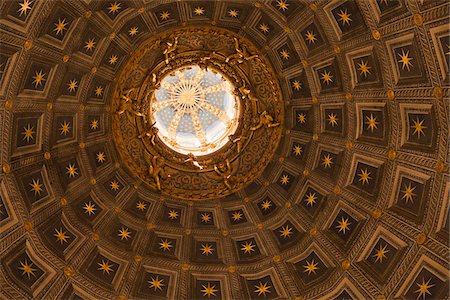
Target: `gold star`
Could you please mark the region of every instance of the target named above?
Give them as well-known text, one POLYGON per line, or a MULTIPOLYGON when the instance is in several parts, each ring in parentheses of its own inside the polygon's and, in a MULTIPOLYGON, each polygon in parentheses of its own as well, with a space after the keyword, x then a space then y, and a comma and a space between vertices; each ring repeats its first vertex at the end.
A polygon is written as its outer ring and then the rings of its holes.
POLYGON ((446 55, 450 55, 450 45, 448 44, 446 44, 447 50, 448 51, 444 54, 446 55))
POLYGON ((116 64, 118 60, 118 56, 114 55, 111 55, 108 61, 108 63, 112 65, 116 64))
POLYGON ((201 216, 201 222, 208 223, 211 219, 211 218, 210 214, 207 213, 203 213, 201 216))
POLYGON ((350 12, 349 14, 346 8, 345 11, 340 10, 340 13, 338 13, 339 19, 339 21, 342 21, 342 25, 350 25, 350 22, 353 20, 349 17, 351 16, 350 12))
POLYGON ((418 117, 417 116, 416 120, 413 120, 414 125, 411 127, 415 129, 414 130, 413 135, 417 133, 417 138, 420 139, 422 133, 424 136, 424 137, 426 136, 424 130, 425 128, 426 130, 427 126, 423 126, 425 119, 422 119, 420 122, 418 117))
POLYGON ((287 185, 288 184, 290 179, 288 175, 287 174, 283 175, 280 179, 280 183, 283 185, 287 185))
POLYGON ((409 49, 405 54, 404 49, 402 49, 402 54, 398 53, 397 54, 400 58, 399 63, 402 63, 402 71, 406 67, 408 71, 410 71, 410 67, 413 67, 413 64, 410 62, 414 59, 411 57, 409 57, 409 49))
POLYGON ((267 284, 269 283, 267 282, 266 282, 263 284, 260 280, 258 285, 255 285, 256 290, 253 292, 258 293, 258 296, 263 295, 265 298, 266 294, 267 293, 271 293, 270 290, 271 286, 267 284))
POLYGON ((170 210, 168 213, 168 217, 173 220, 173 219, 177 219, 178 217, 178 212, 175 210, 170 210))
POLYGON ((136 204, 136 208, 139 210, 144 211, 146 208, 146 203, 142 202, 144 201, 140 201, 136 204))
POLYGON ((292 233, 293 235, 292 228, 290 228, 287 224, 286 226, 282 226, 282 228, 283 229, 279 230, 280 234, 281 237, 285 238, 289 238, 292 233))
POLYGON ((96 42, 95 42, 93 38, 91 39, 89 39, 86 43, 85 41, 85 45, 84 48, 88 51, 92 51, 95 47, 96 42))
POLYGON ((358 174, 359 178, 360 176, 359 181, 361 181, 363 185, 367 183, 367 184, 369 183, 369 179, 371 179, 370 174, 372 173, 368 171, 367 168, 364 170, 360 169, 360 173, 358 174))
POLYGON ((202 255, 206 255, 207 256, 213 253, 214 249, 211 245, 207 244, 203 245, 202 243, 200 250, 202 251, 202 255))
POLYGON ((32 189, 30 191, 34 192, 34 195, 40 195, 43 190, 42 188, 43 184, 40 183, 40 179, 35 180, 33 177, 32 182, 31 184, 30 182, 30 186, 32 186, 32 189))
POLYGON ((302 87, 302 83, 300 81, 296 80, 295 79, 292 83, 292 88, 293 86, 294 90, 299 91, 302 87))
POLYGON ((383 259, 383 258, 387 258, 385 254, 389 252, 390 250, 385 248, 388 246, 386 245, 385 244, 383 248, 381 244, 379 245, 379 249, 377 249, 375 254, 372 256, 376 258, 376 261, 374 262, 380 261, 381 264, 383 259))
POLYGON ((27 143, 29 143, 30 139, 34 139, 34 133, 35 133, 33 129, 34 129, 34 126, 32 126, 29 124, 27 124, 27 127, 23 127, 24 131, 22 133, 24 136, 23 140, 27 139, 27 143))
POLYGON ((56 28, 52 31, 56 31, 56 35, 61 34, 59 33, 63 34, 63 31, 68 29, 66 27, 67 23, 65 23, 65 19, 64 18, 61 22, 61 20, 62 19, 58 18, 58 23, 54 23, 55 27, 56 28))
POLYGON ((92 119, 94 120, 91 120, 90 124, 90 128, 94 130, 98 129, 99 127, 99 121, 96 119, 92 119))
POLYGON ((68 243, 67 238, 68 240, 69 236, 65 234, 67 233, 61 229, 63 228, 60 228, 59 232, 58 230, 59 229, 55 228, 55 232, 57 232, 53 235, 57 238, 57 241, 60 241, 61 244, 66 243, 68 243))
POLYGON ((243 253, 246 254, 252 254, 250 253, 255 251, 254 247, 257 245, 253 245, 251 241, 249 242, 245 242, 245 244, 241 244, 241 251, 245 252, 243 253))
POLYGON ((383 4, 388 5, 389 0, 381 0, 381 3, 385 3, 383 4))
POLYGON ((150 278, 152 279, 147 282, 150 283, 150 288, 154 288, 155 292, 158 289, 162 291, 162 287, 163 287, 166 285, 162 283, 163 281, 163 279, 160 280, 158 276, 155 277, 157 278, 152 277, 150 278))
POLYGON ((96 158, 99 163, 103 163, 106 159, 106 156, 104 152, 99 152, 96 154, 96 158))
POLYGON ((60 123, 60 128, 59 130, 61 131, 60 135, 67 135, 70 131, 71 125, 70 127, 70 122, 65 121, 62 123, 60 123))
POLYGON ((413 197, 417 195, 414 193, 413 193, 416 188, 416 186, 412 187, 410 182, 407 186, 405 183, 404 188, 406 188, 402 191, 401 192, 403 193, 402 200, 404 199, 407 204, 410 200, 412 204, 413 202, 413 197))
POLYGON ((269 31, 269 27, 266 23, 262 23, 259 25, 259 29, 264 33, 268 33, 269 31))
POLYGON ((264 200, 262 204, 261 203, 261 207, 265 210, 269 209, 272 205, 270 200, 264 200))
POLYGON ((169 19, 170 17, 170 12, 168 11, 165 11, 161 12, 159 16, 161 20, 163 20, 164 21, 169 19))
POLYGON ((233 221, 238 221, 242 219, 242 215, 240 211, 237 211, 233 213, 232 216, 233 221))
POLYGON ((102 275, 103 274, 106 272, 108 274, 113 270, 112 268, 113 264, 110 264, 109 260, 108 260, 105 262, 102 258, 102 262, 97 264, 100 266, 97 270, 102 271, 102 275))
POLYGON ((74 79, 75 80, 70 80, 68 84, 68 88, 69 92, 74 92, 78 86, 77 84, 79 83, 74 79))
POLYGON ((133 26, 135 27, 130 28, 128 32, 131 37, 132 35, 132 37, 136 35, 137 35, 138 31, 138 27, 137 26, 133 26))
POLYGON ((28 10, 31 10, 31 4, 34 2, 31 0, 25 0, 21 3, 19 3, 20 7, 19 10, 16 11, 19 12, 21 17, 23 13, 26 17, 28 10))
POLYGON ((308 273, 309 276, 312 273, 316 274, 316 270, 320 269, 317 267, 318 263, 314 263, 314 259, 313 258, 311 262, 306 261, 306 265, 302 266, 306 269, 303 271, 308 273))
POLYGON ((194 9, 194 13, 197 15, 203 15, 205 11, 203 7, 197 7, 194 9))
POLYGON ((239 14, 239 11, 235 9, 231 9, 228 11, 228 15, 231 17, 237 18, 239 14))
POLYGON ((74 177, 77 175, 78 175, 77 168, 75 166, 75 162, 74 164, 70 164, 70 162, 66 168, 67 172, 65 173, 68 174, 69 178, 74 177))
POLYGON ((92 204, 90 200, 89 203, 84 203, 84 207, 83 208, 88 215, 91 216, 91 214, 95 215, 95 213, 96 207, 95 209, 95 204, 92 204))
POLYGON ((98 85, 95 89, 95 94, 97 97, 101 97, 103 93, 103 87, 99 86, 98 85))
POLYGON ((38 270, 31 267, 33 267, 33 263, 28 263, 27 259, 25 259, 25 262, 20 262, 21 266, 17 269, 24 271, 22 273, 22 275, 25 275, 26 274, 30 280, 30 275, 33 275, 35 277, 37 276, 33 272, 38 270))
POLYGON ((297 119, 299 123, 305 123, 306 121, 306 115, 304 113, 300 113, 299 115, 298 113, 297 119))
POLYGON ((340 119, 337 118, 337 114, 331 113, 332 114, 328 114, 328 123, 333 127, 339 124, 338 123, 337 121, 340 119))
POLYGON ((338 221, 338 226, 337 224, 336 228, 339 229, 338 233, 342 231, 344 235, 346 232, 346 230, 350 230, 349 227, 350 224, 353 224, 347 220, 350 218, 343 219, 345 218, 343 217, 342 216, 340 221, 338 221))
POLYGON ((331 83, 332 81, 333 83, 332 77, 333 79, 333 75, 331 75, 331 71, 327 71, 325 70, 321 75, 321 79, 324 81, 322 82, 327 84, 327 85, 331 83))
POLYGON ((110 184, 111 189, 115 191, 119 190, 120 189, 120 185, 118 181, 117 180, 113 180, 110 184))
POLYGON ((38 73, 37 69, 35 72, 35 76, 31 77, 34 79, 32 83, 32 85, 33 83, 36 89, 38 86, 42 86, 43 82, 46 81, 45 77, 46 73, 43 73, 43 72, 42 68, 38 73))
POLYGON ((128 238, 131 238, 131 233, 128 228, 124 228, 123 225, 121 229, 119 229, 119 233, 118 236, 122 239, 120 240, 126 239, 124 240, 128 240, 128 238))
POLYGON ((420 284, 416 282, 416 285, 420 288, 416 290, 415 293, 419 293, 418 297, 417 298, 418 300, 421 296, 423 300, 424 298, 425 300, 426 294, 432 295, 430 291, 428 290, 432 287, 436 285, 434 284, 430 284, 431 279, 430 277, 426 283, 425 282, 424 278, 422 278, 422 282, 420 284))
POLYGON ((305 33, 306 39, 304 40, 308 41, 309 44, 313 43, 314 44, 316 40, 317 42, 316 33, 315 35, 313 31, 307 31, 306 35, 305 33))
POLYGON ((357 64, 358 66, 358 70, 360 71, 360 75, 364 75, 364 77, 367 77, 367 74, 371 74, 372 73, 368 70, 372 68, 369 66, 368 65, 368 61, 364 62, 362 59, 361 62, 357 64))
POLYGON ((277 3, 278 9, 281 10, 285 11, 288 10, 289 3, 288 5, 286 2, 286 0, 278 0, 277 3))
POLYGON ((307 205, 313 206, 316 202, 317 196, 316 198, 316 193, 312 193, 310 192, 306 197, 305 201, 307 202, 307 205))
POLYGON ((108 7, 109 11, 108 13, 112 13, 114 14, 118 12, 121 8, 120 5, 122 4, 115 2, 113 4, 111 3, 112 4, 108 7))
POLYGON ((332 159, 334 158, 329 155, 331 154, 328 154, 322 158, 322 164, 324 167, 325 168, 331 168, 332 163, 333 165, 332 159))
POLYGON ((166 239, 162 240, 161 240, 160 244, 159 242, 160 248, 161 249, 163 249, 163 251, 170 251, 170 248, 174 247, 171 245, 171 241, 169 241, 166 239))
POLYGON ((301 155, 303 151, 301 146, 299 145, 295 145, 293 148, 293 152, 295 156, 297 156, 301 155))
POLYGON ((202 288, 204 289, 200 290, 203 294, 203 297, 207 296, 209 299, 212 296, 216 296, 217 289, 215 289, 216 285, 211 285, 208 281, 207 286, 203 285, 202 284, 202 288))
POLYGON ((372 112, 370 115, 370 117, 366 116, 367 121, 365 123, 367 126, 367 130, 369 130, 370 129, 372 133, 375 130, 373 129, 377 129, 377 124, 378 126, 379 122, 377 122, 377 118, 373 116, 372 112))
POLYGON ((280 51, 280 54, 283 59, 288 60, 290 56, 288 50, 284 49, 280 51))

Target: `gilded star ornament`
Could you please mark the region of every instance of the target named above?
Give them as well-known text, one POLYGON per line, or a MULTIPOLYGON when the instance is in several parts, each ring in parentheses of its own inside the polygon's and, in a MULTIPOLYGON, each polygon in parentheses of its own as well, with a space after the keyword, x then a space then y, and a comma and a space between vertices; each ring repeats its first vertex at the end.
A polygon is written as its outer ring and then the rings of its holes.
POLYGON ((206 256, 214 254, 213 253, 214 249, 211 244, 205 243, 207 244, 202 244, 200 250, 202 251, 202 255, 206 255, 206 256))
POLYGON ((305 33, 306 38, 305 40, 310 44, 312 43, 313 44, 317 41, 316 34, 315 35, 313 31, 307 31, 306 35, 305 33))
POLYGON ((109 58, 108 62, 109 64, 114 65, 116 64, 118 60, 118 56, 116 55, 111 55, 109 58))
POLYGON ((178 216, 179 216, 177 211, 175 210, 170 210, 168 213, 168 217, 173 220, 178 218, 178 216))
POLYGON ((194 14, 197 15, 203 15, 205 11, 206 10, 202 7, 196 7, 194 10, 194 14))
POLYGON ((296 80, 295 79, 292 83, 292 88, 297 91, 299 91, 302 87, 302 83, 300 81, 296 80))
POLYGON ((136 204, 136 208, 141 211, 144 211, 146 208, 146 203, 142 202, 144 201, 140 201, 136 204))
POLYGON ((110 182, 110 186, 111 190, 118 191, 120 189, 120 185, 118 181, 116 180, 114 180, 110 182))
POLYGON ((54 31, 56 31, 56 35, 63 34, 64 34, 64 30, 67 30, 66 25, 67 27, 66 19, 60 20, 62 19, 58 18, 58 23, 54 23, 55 27, 53 30, 54 31))
POLYGON ((365 123, 367 126, 367 130, 370 130, 372 132, 376 129, 378 129, 377 125, 379 124, 376 117, 375 118, 371 112, 370 117, 366 115, 366 119, 365 123))
POLYGON ((338 233, 343 232, 344 235, 348 229, 349 230, 350 230, 349 225, 353 223, 349 222, 349 218, 344 219, 344 217, 341 217, 341 220, 338 221, 338 226, 337 224, 336 228, 339 229, 338 233))
POLYGON ((83 209, 86 211, 83 211, 89 215, 89 216, 94 215, 95 215, 96 207, 95 209, 95 204, 93 204, 90 200, 88 203, 84 203, 83 209))
POLYGON ((99 151, 96 155, 96 158, 97 162, 102 163, 106 160, 106 157, 105 153, 100 151, 100 153, 99 151))
POLYGON ((269 209, 272 205, 271 201, 269 200, 265 200, 261 203, 261 207, 265 210, 269 209))
POLYGON ((95 119, 94 119, 92 120, 91 120, 90 124, 90 128, 94 130, 95 130, 99 128, 99 120, 95 119))
POLYGON ((288 50, 284 49, 283 48, 280 52, 280 57, 281 55, 282 59, 287 60, 289 59, 290 55, 288 50))
POLYGON ((361 60, 361 62, 357 64, 358 68, 358 71, 360 71, 360 75, 364 75, 364 77, 367 77, 368 74, 371 74, 370 70, 371 68, 372 67, 368 66, 368 61, 365 61, 361 60))
POLYGON ((268 24, 264 23, 262 23, 259 25, 259 29, 264 33, 268 33, 270 28, 269 28, 268 24))
POLYGON ((98 271, 102 271, 102 275, 103 274, 107 273, 109 276, 109 273, 113 271, 112 267, 113 265, 112 263, 111 265, 108 259, 106 262, 102 259, 102 261, 101 263, 97 263, 99 267, 100 268, 97 268, 98 271))
POLYGON ((286 174, 285 174, 280 178, 280 182, 282 185, 286 185, 288 184, 290 179, 288 175, 286 174))
POLYGON ((120 1, 119 3, 117 2, 113 2, 115 3, 111 3, 111 4, 108 8, 109 12, 107 13, 111 13, 113 14, 118 13, 121 8, 120 5, 121 5, 120 1))
POLYGON ((33 268, 33 263, 28 263, 28 262, 26 258, 24 262, 20 262, 20 267, 17 268, 22 271, 22 275, 27 275, 29 280, 31 277, 31 275, 35 277, 37 276, 33 273, 38 270, 33 268))
POLYGON ((297 156, 301 155, 303 151, 301 146, 297 145, 296 144, 293 148, 293 152, 295 156, 297 156))
POLYGON ((40 184, 40 179, 36 179, 36 181, 33 177, 32 182, 33 183, 30 183, 31 188, 30 191, 34 192, 34 195, 40 195, 43 190, 42 188, 43 184, 41 182, 40 184))
POLYGON ((203 297, 207 297, 210 298, 212 296, 216 296, 216 292, 218 292, 217 288, 216 290, 216 285, 212 285, 208 282, 206 286, 204 285, 202 285, 202 289, 199 291, 203 293, 203 297))
POLYGON ((306 265, 302 266, 306 269, 304 271, 306 274, 307 272, 309 276, 311 273, 316 274, 316 270, 320 269, 319 268, 318 266, 317 268, 318 262, 316 263, 315 264, 314 259, 310 260, 312 261, 306 261, 306 265))
POLYGON ((360 169, 360 173, 358 174, 359 178, 360 176, 359 181, 362 182, 362 185, 367 184, 369 184, 369 180, 373 178, 370 177, 371 173, 371 172, 368 171, 367 168, 365 169, 360 169))
POLYGON ((417 299, 422 298, 424 300, 427 294, 431 296, 432 294, 429 289, 435 286, 435 284, 429 284, 431 283, 431 279, 430 277, 426 283, 424 278, 422 278, 422 282, 421 283, 417 283, 416 281, 416 284, 419 288, 414 292, 419 294, 418 295, 417 299))
POLYGON ((302 124, 306 122, 306 115, 303 113, 301 113, 297 115, 297 118, 298 122, 302 124))
POLYGON ((331 168, 331 165, 334 163, 332 162, 333 158, 330 154, 325 155, 322 159, 322 164, 324 167, 325 168, 331 168))
POLYGON ((61 135, 66 135, 70 132, 71 126, 70 127, 70 122, 65 121, 62 123, 60 123, 60 127, 59 130, 61 131, 60 134, 61 135))
POLYGON ((162 239, 160 243, 159 242, 160 248, 161 249, 163 249, 163 251, 170 251, 170 250, 173 246, 171 241, 169 241, 166 239, 162 239))
POLYGON ((20 13, 19 15, 22 16, 23 13, 26 17, 28 10, 31 10, 31 5, 33 2, 33 0, 23 0, 23 2, 19 3, 20 8, 16 11, 20 13))
POLYGON ((170 15, 171 15, 169 11, 164 11, 160 13, 159 18, 164 21, 170 19, 170 15))
POLYGON ((152 277, 151 278, 148 282, 150 284, 149 288, 151 289, 152 287, 155 291, 159 289, 161 292, 162 290, 162 288, 166 285, 164 284, 163 283, 164 279, 159 279, 159 278, 157 275, 156 278, 152 277))
POLYGON ((66 232, 61 228, 58 230, 56 227, 55 229, 55 233, 53 234, 56 239, 57 243, 58 241, 62 244, 64 243, 68 243, 67 239, 69 238, 69 235, 66 235, 66 232))
POLYGON ((372 256, 377 259, 374 261, 377 262, 379 261, 381 263, 383 262, 383 258, 387 259, 386 255, 390 250, 385 248, 387 248, 387 245, 382 246, 381 244, 380 244, 378 249, 375 250, 375 254, 372 256))
POLYGON ((415 121, 414 119, 413 122, 414 123, 412 127, 414 130, 413 135, 417 134, 417 138, 420 139, 421 135, 426 136, 424 130, 425 129, 427 129, 427 126, 424 126, 423 124, 425 120, 426 119, 419 120, 418 116, 415 121))
POLYGON ((293 234, 292 229, 292 227, 289 227, 287 224, 286 226, 282 226, 282 229, 280 230, 279 231, 281 237, 286 238, 290 238, 290 235, 293 234))
POLYGON ((203 213, 201 216, 201 222, 207 223, 211 221, 211 215, 208 213, 203 213))
POLYGON ((410 182, 407 186, 405 183, 404 188, 405 189, 401 191, 402 193, 403 194, 401 199, 403 200, 404 199, 406 203, 410 202, 413 203, 413 199, 416 195, 414 192, 414 191, 416 188, 416 186, 412 186, 410 182))
POLYGON ((256 247, 256 245, 253 245, 251 241, 249 242, 245 242, 245 244, 241 244, 241 251, 245 252, 243 253, 246 254, 250 254, 255 251, 254 247, 256 247))
POLYGON ((346 25, 350 26, 350 22, 353 20, 349 17, 351 16, 350 12, 349 14, 346 8, 344 11, 342 9, 338 14, 339 18, 338 20, 342 22, 342 25, 346 25))
POLYGON ((98 85, 95 89, 95 94, 97 97, 101 97, 103 94, 103 87, 99 86, 98 85))
POLYGON ((234 212, 232 213, 232 217, 233 221, 238 221, 242 219, 242 213, 239 211, 234 212))
POLYGON ((69 163, 67 167, 66 168, 66 174, 67 174, 69 178, 76 177, 77 174, 78 176, 77 168, 75 167, 75 163, 73 164, 69 163))
POLYGON ((235 9, 230 9, 228 12, 228 14, 230 17, 237 18, 239 14, 239 11, 235 9))
POLYGON ((35 74, 32 78, 34 79, 32 83, 33 85, 34 83, 35 88, 38 88, 38 86, 42 86, 44 81, 46 81, 45 77, 46 75, 47 74, 42 72, 44 71, 42 69, 38 72, 36 69, 35 74))
POLYGON ((288 10, 288 7, 289 5, 286 0, 277 0, 277 4, 276 4, 279 10, 283 10, 284 11, 288 10))
POLYGON ((321 78, 324 84, 325 82, 327 85, 331 83, 332 81, 333 83, 332 77, 333 79, 333 75, 331 75, 331 71, 326 71, 326 70, 322 73, 321 74, 321 78))
POLYGON ((316 198, 316 193, 312 193, 310 192, 306 197, 305 201, 306 201, 308 206, 313 206, 316 202, 317 196, 316 198))
POLYGON ((257 288, 253 291, 259 295, 257 296, 259 296, 263 295, 265 298, 266 294, 272 293, 271 292, 270 290, 271 286, 267 284, 269 283, 267 282, 264 283, 264 284, 260 281, 259 280, 259 284, 254 287, 257 288))
POLYGON ((328 115, 328 121, 329 125, 331 125, 333 127, 339 124, 338 123, 337 121, 340 119, 337 118, 337 114, 331 113, 329 114, 328 115))
POLYGON ((74 92, 78 86, 78 84, 77 80, 73 79, 74 80, 70 80, 68 84, 68 91, 70 92, 74 92))
POLYGON ((124 227, 123 225, 121 229, 119 229, 118 237, 119 236, 121 240, 126 239, 124 240, 128 240, 128 238, 131 238, 131 233, 128 228, 124 228, 124 227))
POLYGON ((85 46, 83 47, 87 50, 85 51, 92 51, 95 47, 96 42, 95 41, 92 37, 90 40, 89 38, 89 40, 85 42, 85 46))
POLYGON ((409 56, 409 49, 405 54, 404 49, 402 49, 402 53, 397 53, 397 54, 400 58, 401 59, 397 61, 402 64, 402 70, 406 69, 405 68, 405 66, 407 70, 410 71, 410 67, 413 67, 413 64, 410 62, 414 59, 413 58, 409 56))
POLYGON ((128 30, 128 34, 133 37, 137 35, 138 33, 138 28, 139 27, 135 26, 133 27, 128 30))
POLYGON ((32 126, 29 124, 28 123, 26 127, 23 127, 23 130, 22 135, 24 135, 23 140, 26 140, 28 144, 29 142, 29 141, 34 139, 34 135, 35 131, 34 130, 34 126, 32 126))

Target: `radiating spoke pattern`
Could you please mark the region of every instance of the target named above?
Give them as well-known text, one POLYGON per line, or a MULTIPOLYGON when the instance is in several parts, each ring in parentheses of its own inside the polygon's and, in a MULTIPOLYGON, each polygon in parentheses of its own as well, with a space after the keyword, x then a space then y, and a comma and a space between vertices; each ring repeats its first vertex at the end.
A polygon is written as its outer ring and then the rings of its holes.
POLYGON ((162 79, 160 87, 155 93, 155 100, 152 104, 153 120, 158 128, 160 137, 175 150, 184 153, 205 154, 213 152, 226 143, 229 135, 233 133, 237 126, 238 104, 232 94, 232 85, 219 73, 210 70, 202 69, 197 66, 192 66, 177 70, 162 79))

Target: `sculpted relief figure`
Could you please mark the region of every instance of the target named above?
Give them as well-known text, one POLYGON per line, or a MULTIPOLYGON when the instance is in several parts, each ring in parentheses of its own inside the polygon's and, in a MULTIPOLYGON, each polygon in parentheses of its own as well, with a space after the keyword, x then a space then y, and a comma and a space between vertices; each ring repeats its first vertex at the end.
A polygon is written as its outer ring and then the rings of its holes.
POLYGON ((245 141, 248 138, 241 136, 240 136, 233 134, 235 135, 231 135, 228 137, 230 141, 234 144, 236 144, 236 149, 239 154, 242 150, 243 145, 245 141))
POLYGON ((276 127, 280 125, 280 123, 274 123, 274 121, 273 117, 268 114, 267 111, 263 111, 259 116, 259 121, 257 125, 253 127, 250 128, 250 130, 254 131, 262 127, 263 126, 267 126, 267 128, 276 127))
POLYGON ((178 37, 175 37, 174 40, 174 42, 166 42, 167 47, 166 48, 163 53, 165 56, 165 63, 167 64, 169 63, 169 59, 175 54, 174 52, 176 51, 178 43, 178 37))
POLYGON ((153 157, 151 161, 151 165, 149 166, 148 173, 151 178, 153 178, 158 190, 161 190, 161 183, 160 181, 169 177, 164 170, 165 162, 164 158, 161 157, 157 155, 153 156, 153 157))
POLYGON ((188 156, 188 158, 184 160, 184 163, 188 163, 197 168, 201 170, 203 169, 203 166, 198 163, 197 159, 194 154, 190 153, 186 156, 188 156))
POLYGON ((159 129, 156 127, 155 126, 156 122, 155 122, 149 126, 145 131, 138 136, 139 139, 146 137, 150 138, 150 140, 153 146, 155 146, 155 138, 158 133, 159 129))
POLYGON ((228 158, 227 158, 225 162, 218 162, 220 163, 214 165, 214 169, 217 174, 218 175, 222 178, 226 187, 231 190, 232 189, 231 185, 230 180, 232 174, 232 170, 230 162, 228 158))
POLYGON ((117 112, 118 116, 126 112, 131 113, 131 114, 139 117, 143 117, 145 121, 145 116, 144 114, 140 112, 140 110, 139 106, 133 107, 135 106, 134 101, 134 100, 131 96, 131 95, 134 91, 134 87, 121 93, 120 100, 119 108, 117 112))
POLYGON ((236 61, 239 63, 243 63, 245 60, 249 61, 258 58, 258 55, 250 55, 245 47, 240 48, 239 42, 237 38, 234 38, 235 44, 235 49, 236 53, 229 55, 225 60, 226 63, 234 63, 232 62, 236 61))

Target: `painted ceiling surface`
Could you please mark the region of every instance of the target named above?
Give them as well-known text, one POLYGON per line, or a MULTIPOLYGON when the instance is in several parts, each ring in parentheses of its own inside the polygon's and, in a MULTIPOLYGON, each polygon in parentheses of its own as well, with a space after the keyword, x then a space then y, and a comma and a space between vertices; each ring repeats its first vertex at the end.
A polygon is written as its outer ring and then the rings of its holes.
MULTIPOLYGON (((448 298, 449 242, 448 108, 450 50, 449 7, 446 0, 353 0, 169 1, 147 0, 123 1, 62 1, 12 0, 0 2, 0 260, 1 299, 443 299, 448 298), (140 117, 135 106, 119 117, 113 101, 119 94, 120 74, 145 42, 164 32, 199 26, 228 32, 259 51, 256 59, 245 53, 235 65, 244 68, 262 60, 273 72, 275 79, 264 84, 279 89, 282 108, 277 115, 266 101, 267 110, 254 109, 264 122, 248 129, 252 136, 275 131, 280 138, 267 141, 276 151, 255 179, 234 191, 231 171, 241 171, 234 163, 204 167, 222 176, 215 179, 229 195, 193 201, 171 197, 168 188, 177 176, 162 177, 159 191, 154 174, 148 185, 123 163, 112 124, 116 120, 140 117)), ((172 53, 174 42, 161 41, 160 53, 153 58, 162 65, 176 59, 185 44, 180 40, 180 47, 172 53)), ((207 101, 216 103, 222 112, 230 108, 223 90, 207 101)), ((258 78, 254 75, 240 91, 250 97, 258 78)), ((202 124, 218 122, 217 114, 203 112, 202 124)), ((236 153, 239 140, 231 139, 224 148, 236 153)), ((245 154, 258 146, 251 140, 243 144, 245 154)), ((183 124, 191 134, 200 132, 186 119, 183 124)), ((230 42, 228 53, 245 49, 230 42)), ((160 119, 171 122, 168 113, 160 119)), ((197 161, 191 157, 193 173, 197 161)), ((226 38, 210 36, 222 42, 226 38)))

